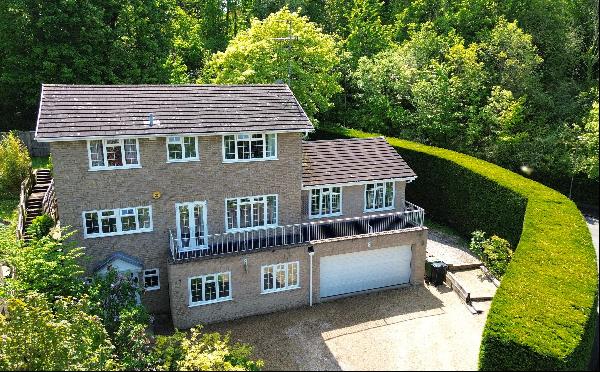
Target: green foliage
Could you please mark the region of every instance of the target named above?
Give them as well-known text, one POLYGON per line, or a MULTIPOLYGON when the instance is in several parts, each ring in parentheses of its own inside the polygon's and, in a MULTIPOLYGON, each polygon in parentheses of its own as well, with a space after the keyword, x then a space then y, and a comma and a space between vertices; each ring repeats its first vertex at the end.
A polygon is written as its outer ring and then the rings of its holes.
POLYGON ((222 336, 218 333, 201 333, 201 327, 199 326, 191 329, 189 338, 183 339, 181 344, 183 352, 183 358, 177 364, 178 370, 189 371, 220 370, 230 371, 233 370, 244 370, 255 371, 260 369, 263 365, 262 361, 252 361, 248 359, 251 353, 251 349, 248 345, 236 344, 231 345, 229 334, 222 336))
POLYGON ((77 296, 81 294, 83 289, 83 283, 81 277, 83 270, 78 262, 83 254, 83 248, 76 247, 75 243, 67 240, 72 234, 63 229, 60 239, 55 239, 49 236, 44 236, 39 239, 34 239, 18 249, 9 248, 12 253, 7 259, 7 263, 14 267, 17 279, 10 284, 21 293, 32 291, 44 294, 50 300, 58 296, 77 296))
POLYGON ((52 228, 55 224, 54 220, 48 214, 44 214, 34 218, 31 223, 27 228, 27 233, 31 238, 36 239, 40 239, 45 236, 47 236, 52 228))
POLYGON ((489 239, 485 239, 485 233, 481 231, 474 231, 472 235, 470 246, 471 251, 475 252, 482 260, 484 264, 492 273, 495 277, 500 278, 504 275, 512 257, 513 253, 509 242, 495 235, 489 239))
POLYGON ((48 157, 33 157, 31 158, 32 164, 32 168, 35 169, 48 169, 52 170, 52 163, 51 156, 46 156, 48 157))
POLYGON ((23 180, 27 177, 31 168, 31 159, 28 150, 18 136, 14 132, 10 132, 0 138, 0 195, 8 193, 17 193, 23 180))
POLYGON ((160 335, 155 338, 154 346, 148 358, 151 365, 155 366, 156 370, 161 371, 173 371, 178 370, 178 362, 182 360, 184 356, 184 352, 182 348, 182 344, 186 337, 186 334, 178 330, 176 330, 174 334, 167 336, 160 335))
POLYGON ((599 105, 597 99, 592 105, 588 114, 583 120, 583 122, 576 130, 578 134, 574 155, 575 171, 583 173, 592 179, 598 179, 599 175, 599 160, 598 156, 599 150, 599 105))
POLYGON ((226 50, 213 55, 206 68, 206 81, 218 84, 231 84, 274 83, 278 80, 287 80, 289 63, 291 63, 291 78, 290 87, 309 117, 313 118, 316 113, 325 110, 331 106, 331 97, 342 90, 338 83, 339 74, 333 71, 339 60, 334 39, 330 36, 322 33, 320 28, 306 18, 285 8, 260 21, 255 19, 248 30, 239 33, 229 44, 226 50), (291 23, 292 35, 299 37, 291 42, 274 39, 288 36, 291 23))
MULTIPOLYGON (((587 369, 597 322, 597 268, 595 252, 586 223, 575 204, 556 191, 497 166, 464 154, 394 138, 388 138, 388 142, 397 149, 420 177, 407 188, 407 199, 423 206, 429 215, 467 235, 478 229, 506 238, 516 249, 492 303, 483 335, 480 354, 480 370, 546 370, 587 369)), ((369 137, 374 135, 354 130, 331 129, 338 136, 369 137)))
POLYGON ((349 17, 348 24, 349 35, 346 39, 345 46, 351 57, 354 68, 359 58, 365 56, 369 57, 385 49, 391 45, 391 33, 389 27, 382 25, 380 17, 382 3, 378 0, 355 0, 349 17))
POLYGON ((22 298, 8 298, 7 303, 7 315, 0 314, 0 368, 4 370, 27 370, 31 371, 52 370, 113 370, 117 365, 112 357, 114 348, 109 339, 107 334, 98 318, 86 312, 88 303, 87 299, 61 298, 51 303, 43 296, 35 293, 31 293, 22 298))

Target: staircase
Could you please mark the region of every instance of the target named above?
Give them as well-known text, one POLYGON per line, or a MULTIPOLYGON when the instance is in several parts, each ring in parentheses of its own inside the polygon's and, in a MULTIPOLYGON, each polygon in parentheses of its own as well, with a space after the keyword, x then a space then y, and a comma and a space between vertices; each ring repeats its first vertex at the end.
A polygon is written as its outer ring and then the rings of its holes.
POLYGON ((23 228, 23 240, 28 241, 32 239, 26 232, 28 227, 35 218, 43 214, 43 204, 44 198, 52 182, 52 177, 49 169, 38 169, 35 174, 35 182, 32 187, 31 193, 25 204, 26 212, 26 216, 23 228))

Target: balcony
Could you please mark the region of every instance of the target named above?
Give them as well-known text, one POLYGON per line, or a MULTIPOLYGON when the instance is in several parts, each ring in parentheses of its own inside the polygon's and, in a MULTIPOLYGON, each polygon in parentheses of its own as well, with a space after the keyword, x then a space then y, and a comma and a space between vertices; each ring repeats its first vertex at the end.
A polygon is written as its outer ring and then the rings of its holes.
POLYGON ((424 216, 424 210, 416 205, 406 201, 404 211, 357 217, 326 220, 297 224, 272 227, 248 231, 234 232, 204 236, 188 239, 176 239, 172 230, 169 231, 170 237, 170 254, 174 262, 180 262, 184 260, 237 253, 257 251, 262 249, 310 243, 335 238, 360 237, 366 235, 405 230, 423 226, 424 216))

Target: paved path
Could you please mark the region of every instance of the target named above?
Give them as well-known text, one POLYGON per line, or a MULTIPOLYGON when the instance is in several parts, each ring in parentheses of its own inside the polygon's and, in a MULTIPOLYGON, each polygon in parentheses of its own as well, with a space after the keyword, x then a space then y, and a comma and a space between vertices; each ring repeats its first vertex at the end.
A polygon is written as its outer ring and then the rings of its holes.
POLYGON ((485 311, 480 315, 472 315, 454 292, 447 287, 416 286, 361 295, 296 309, 205 326, 205 331, 231 332, 232 340, 246 342, 254 346, 254 357, 265 360, 265 370, 476 370, 482 333, 490 303, 477 303, 477 308, 485 311))
POLYGON ((428 256, 433 256, 443 261, 447 264, 452 266, 473 265, 480 265, 481 263, 479 259, 468 249, 468 243, 461 238, 432 228, 430 228, 428 232, 428 239, 426 251, 428 256))
POLYGON ((598 262, 599 250, 599 222, 598 218, 593 217, 589 216, 585 216, 592 238, 596 251, 597 260, 598 262))

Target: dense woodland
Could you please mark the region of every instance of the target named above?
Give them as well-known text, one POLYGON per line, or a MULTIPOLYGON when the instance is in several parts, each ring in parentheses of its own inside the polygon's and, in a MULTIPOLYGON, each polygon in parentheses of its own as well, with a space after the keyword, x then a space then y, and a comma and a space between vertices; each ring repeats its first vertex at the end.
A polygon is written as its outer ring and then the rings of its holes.
MULTIPOLYGON (((530 175, 566 192, 571 175, 597 188, 598 174, 598 2, 594 0, 309 0, 62 0, 53 2, 37 0, 5 0, 0 3, 0 129, 29 129, 34 127, 41 83, 113 84, 186 83, 260 83, 287 82, 316 125, 341 125, 386 134, 465 152, 530 175)), ((583 195, 579 199, 597 201, 597 196, 583 195)))

